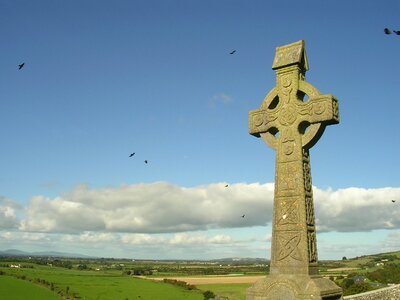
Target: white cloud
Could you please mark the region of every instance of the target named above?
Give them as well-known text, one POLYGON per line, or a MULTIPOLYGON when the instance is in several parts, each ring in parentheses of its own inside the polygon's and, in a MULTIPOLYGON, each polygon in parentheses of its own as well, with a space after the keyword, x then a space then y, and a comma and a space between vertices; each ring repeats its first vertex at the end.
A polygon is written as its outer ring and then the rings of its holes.
POLYGON ((170 239, 169 243, 173 245, 199 245, 206 244, 207 242, 207 237, 204 235, 192 235, 184 233, 179 233, 181 234, 177 234, 171 239, 170 239))
POLYGON ((225 235, 219 234, 221 235, 217 235, 209 239, 210 244, 211 243, 218 244, 231 244, 233 241, 232 237, 228 236, 229 235, 225 235))
POLYGON ((82 185, 72 191, 54 199, 47 198, 40 196, 34 197, 26 208, 25 212, 26 216, 21 222, 20 230, 27 231, 77 233, 87 231, 130 232, 135 233, 157 233, 180 232, 218 228, 245 227, 265 224, 270 221, 272 214, 271 208, 273 189, 273 184, 231 184, 229 188, 225 188, 224 184, 214 184, 189 188, 185 188, 162 182, 150 184, 141 184, 109 189, 90 189, 82 185), (246 214, 247 218, 241 218, 241 214, 246 214))
MULTIPOLYGON (((147 184, 126 185, 114 188, 100 189, 91 189, 83 185, 53 199, 40 196, 33 197, 29 204, 25 207, 25 215, 18 221, 15 203, 4 199, 0 202, 0 227, 4 229, 19 225, 19 231, 83 234, 82 239, 92 240, 109 238, 105 235, 101 236, 85 235, 86 232, 153 234, 168 233, 180 233, 213 229, 264 226, 271 223, 274 187, 272 183, 262 184, 256 183, 248 184, 244 183, 230 184, 227 189, 224 183, 220 183, 187 188, 163 182, 147 184), (245 218, 240 217, 245 213, 245 218)), ((376 189, 350 188, 335 190, 322 190, 314 187, 315 213, 318 232, 334 231, 353 232, 400 228, 400 188, 382 188, 376 189), (394 203, 390 200, 399 199, 394 203)), ((178 243, 184 240, 185 236, 176 236, 173 242, 178 243)), ((204 242, 198 237, 194 241, 192 236, 190 242, 204 242)), ((219 242, 224 241, 221 236, 219 242)))
MULTIPOLYGON (((32 247, 39 248, 43 246, 45 240, 59 251, 65 251, 93 255, 115 257, 157 258, 199 258, 205 255, 210 258, 214 258, 224 252, 230 253, 234 256, 238 256, 241 251, 245 253, 252 252, 248 248, 256 247, 260 244, 257 238, 253 238, 244 240, 236 239, 230 235, 226 234, 211 234, 207 230, 206 232, 167 234, 155 234, 107 233, 85 232, 81 234, 63 234, 41 233, 41 240, 31 238, 30 241, 25 240, 22 233, 10 233, 14 238, 14 242, 19 241, 19 245, 32 247)), ((5 234, 0 232, 0 237, 5 234)))
POLYGON ((17 212, 20 208, 20 206, 15 202, 4 197, 0 197, 0 230, 3 229, 8 229, 15 228, 17 227, 19 222, 17 219, 17 212))
POLYGON ((146 245, 150 244, 153 245, 160 244, 164 244, 166 243, 166 239, 162 237, 157 237, 153 235, 147 234, 125 234, 121 236, 121 239, 122 243, 126 244, 137 245, 146 245))
POLYGON ((13 233, 9 231, 5 231, 7 232, 0 232, 0 235, 1 239, 6 240, 11 240, 13 239, 15 235, 13 235, 13 233))
POLYGON ((40 242, 53 240, 53 238, 51 235, 44 233, 23 232, 13 231, 3 231, 1 232, 0 233, 0 238, 4 240, 5 241, 24 241, 24 243, 29 242, 40 242))
POLYGON ((318 231, 341 231, 346 232, 369 231, 379 229, 389 229, 400 228, 400 201, 393 203, 391 199, 400 199, 400 188, 384 188, 374 189, 354 188, 340 189, 336 191, 329 189, 325 191, 314 187, 314 194, 317 224, 318 231))
POLYGON ((20 230, 25 231, 56 232, 77 232, 87 230, 97 230, 102 228, 103 226, 101 219, 97 218, 95 214, 97 213, 96 208, 87 205, 78 201, 72 201, 59 197, 51 199, 41 196, 37 196, 32 198, 31 202, 25 210, 26 218, 21 221, 20 230))
POLYGON ((89 232, 85 232, 79 236, 80 241, 87 242, 108 242, 113 241, 116 239, 115 235, 114 235, 110 233, 97 233, 89 232))
POLYGON ((210 99, 209 103, 211 107, 215 107, 216 105, 221 104, 226 105, 232 102, 233 100, 234 99, 230 96, 224 93, 220 93, 213 95, 210 99))

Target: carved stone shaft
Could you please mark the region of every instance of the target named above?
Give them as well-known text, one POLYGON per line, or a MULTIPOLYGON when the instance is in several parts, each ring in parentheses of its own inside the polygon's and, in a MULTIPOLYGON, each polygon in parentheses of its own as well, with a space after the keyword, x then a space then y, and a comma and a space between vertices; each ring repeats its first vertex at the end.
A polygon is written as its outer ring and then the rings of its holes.
MULTIPOLYGON (((324 282, 335 292, 329 294, 341 297, 340 289, 331 282, 327 283, 323 280, 316 281, 309 276, 318 276, 317 261, 317 251, 309 150, 319 139, 327 125, 339 123, 338 100, 331 95, 321 95, 317 89, 305 81, 305 72, 309 69, 303 40, 292 44, 277 48, 273 66, 276 71, 276 85, 265 98, 260 108, 249 113, 249 133, 257 137, 261 137, 276 153, 275 189, 270 274, 270 284, 275 281, 280 282, 280 288, 270 286, 264 282, 261 289, 263 294, 271 294, 271 290, 276 291, 272 294, 281 294, 282 298, 254 298, 256 288, 250 288, 247 299, 308 299, 309 295, 307 291, 296 290, 288 283, 283 284, 286 274, 293 284, 293 276, 297 275, 298 280, 306 282, 310 281, 319 283, 324 282)), ((324 292, 313 291, 309 293, 320 294, 319 300, 324 292)))

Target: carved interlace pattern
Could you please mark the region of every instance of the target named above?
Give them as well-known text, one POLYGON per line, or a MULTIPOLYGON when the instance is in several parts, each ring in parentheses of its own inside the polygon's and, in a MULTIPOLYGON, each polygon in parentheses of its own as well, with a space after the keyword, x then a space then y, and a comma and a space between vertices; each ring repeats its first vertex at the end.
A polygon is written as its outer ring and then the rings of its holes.
POLYGON ((276 150, 276 170, 273 232, 271 269, 279 272, 280 268, 286 272, 290 269, 294 272, 307 272, 309 265, 315 266, 318 260, 316 238, 310 159, 308 150, 316 143, 326 125, 338 123, 339 119, 339 112, 338 101, 331 95, 322 95, 311 85, 304 81, 304 75, 308 65, 302 43, 295 43, 278 49, 274 60, 273 67, 277 72, 277 84, 267 96, 259 109, 249 112, 249 130, 251 134, 263 138, 269 146, 276 150), (308 95, 308 101, 303 100, 303 95, 308 95))

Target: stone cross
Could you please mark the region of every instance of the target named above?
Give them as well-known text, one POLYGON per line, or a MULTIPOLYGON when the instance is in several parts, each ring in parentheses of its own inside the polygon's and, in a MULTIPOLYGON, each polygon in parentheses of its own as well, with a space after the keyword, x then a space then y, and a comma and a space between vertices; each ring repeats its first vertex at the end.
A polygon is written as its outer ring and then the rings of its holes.
POLYGON ((310 277, 318 275, 317 262, 317 252, 309 149, 317 142, 323 133, 326 126, 339 123, 338 100, 330 94, 321 95, 319 91, 310 84, 305 81, 305 73, 308 69, 308 63, 303 40, 277 48, 272 68, 276 71, 276 85, 265 98, 260 108, 249 113, 249 132, 256 137, 260 137, 272 148, 276 151, 276 166, 270 273, 271 279, 263 282, 262 287, 250 288, 247 299, 326 299, 322 297, 308 298, 312 294, 324 294, 324 288, 319 287, 309 294, 294 286, 306 284, 310 280, 318 285, 330 285, 330 299, 341 299, 340 289, 332 282, 326 283, 323 278, 315 279, 310 277), (292 289, 287 278, 293 278, 295 277, 292 289), (265 296, 276 294, 276 297, 265 296), (271 288, 276 290, 271 294, 271 288))

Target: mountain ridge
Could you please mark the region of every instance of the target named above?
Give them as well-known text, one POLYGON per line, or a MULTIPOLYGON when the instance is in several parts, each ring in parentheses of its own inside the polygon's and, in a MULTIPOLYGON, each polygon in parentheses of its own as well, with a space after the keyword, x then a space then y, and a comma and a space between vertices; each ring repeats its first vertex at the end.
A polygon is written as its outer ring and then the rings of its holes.
POLYGON ((77 253, 60 252, 54 251, 44 251, 28 252, 16 249, 9 249, 5 250, 0 250, 0 256, 26 256, 41 257, 45 256, 50 257, 61 257, 80 258, 95 258, 94 256, 90 256, 77 253))

